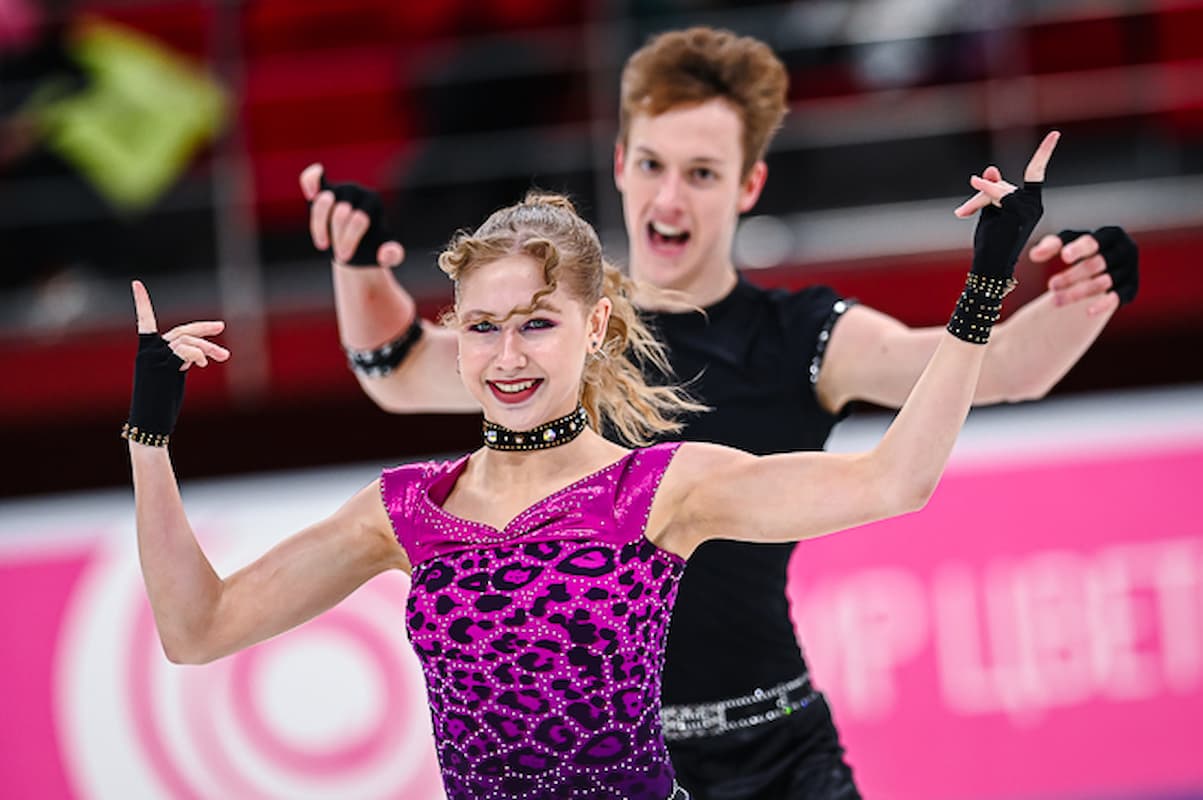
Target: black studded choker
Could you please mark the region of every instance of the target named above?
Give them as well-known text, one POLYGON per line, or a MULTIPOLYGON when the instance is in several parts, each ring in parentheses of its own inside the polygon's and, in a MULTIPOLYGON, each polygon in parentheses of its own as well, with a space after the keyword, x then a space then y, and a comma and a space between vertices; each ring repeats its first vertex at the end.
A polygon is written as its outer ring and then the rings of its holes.
POLYGON ((493 423, 486 419, 483 422, 484 444, 491 449, 505 451, 521 451, 545 449, 565 444, 573 440, 588 427, 589 419, 584 407, 578 405, 576 409, 569 414, 526 431, 515 431, 493 423))

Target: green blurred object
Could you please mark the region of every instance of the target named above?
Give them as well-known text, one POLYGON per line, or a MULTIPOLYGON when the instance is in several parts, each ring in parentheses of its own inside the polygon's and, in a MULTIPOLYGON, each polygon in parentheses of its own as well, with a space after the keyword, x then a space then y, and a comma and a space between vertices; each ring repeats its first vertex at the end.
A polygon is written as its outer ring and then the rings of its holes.
POLYGON ((30 101, 25 110, 36 122, 46 147, 73 164, 120 213, 139 213, 151 205, 175 182, 197 150, 211 142, 221 131, 228 103, 222 87, 198 65, 138 31, 91 17, 76 27, 67 48, 89 77, 85 89, 65 95, 53 85, 44 86, 30 101))

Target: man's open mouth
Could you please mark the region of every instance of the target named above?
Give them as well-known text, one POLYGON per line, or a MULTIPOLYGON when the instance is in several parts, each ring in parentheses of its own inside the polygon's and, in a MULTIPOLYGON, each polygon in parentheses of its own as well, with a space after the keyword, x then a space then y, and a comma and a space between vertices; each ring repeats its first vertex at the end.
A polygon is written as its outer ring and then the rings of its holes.
POLYGON ((660 222, 653 221, 648 223, 647 230, 650 241, 655 245, 664 247, 683 246, 690 237, 690 233, 683 229, 660 222))

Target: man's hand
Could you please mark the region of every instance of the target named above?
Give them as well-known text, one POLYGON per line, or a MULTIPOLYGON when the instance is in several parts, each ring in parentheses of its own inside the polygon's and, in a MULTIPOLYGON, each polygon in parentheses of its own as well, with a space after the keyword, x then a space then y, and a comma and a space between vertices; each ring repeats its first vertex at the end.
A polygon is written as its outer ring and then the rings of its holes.
MULTIPOLYGON (((343 192, 344 198, 336 197, 341 190, 353 185, 348 184, 330 185, 323 181, 324 167, 316 162, 305 168, 300 175, 300 185, 304 196, 310 204, 310 232, 313 243, 318 250, 325 251, 333 247, 332 257, 335 264, 355 266, 370 266, 370 253, 366 256, 356 252, 371 228, 373 215, 379 216, 378 209, 358 207, 350 195, 355 193, 343 192)), ((375 253, 376 264, 388 268, 396 267, 404 261, 405 252, 400 243, 389 239, 378 246, 375 253)), ((381 231, 372 231, 372 236, 382 236, 381 231)), ((367 191, 356 186, 360 193, 367 191)))
POLYGON ((1089 315, 1113 312, 1117 307, 1134 299, 1138 286, 1139 251, 1135 243, 1121 227, 1107 226, 1093 232, 1066 230, 1057 235, 1048 234, 1028 252, 1032 262, 1043 263, 1057 256, 1069 266, 1049 278, 1048 289, 1054 293, 1056 305, 1066 305, 1087 298, 1098 298, 1086 308, 1089 315))

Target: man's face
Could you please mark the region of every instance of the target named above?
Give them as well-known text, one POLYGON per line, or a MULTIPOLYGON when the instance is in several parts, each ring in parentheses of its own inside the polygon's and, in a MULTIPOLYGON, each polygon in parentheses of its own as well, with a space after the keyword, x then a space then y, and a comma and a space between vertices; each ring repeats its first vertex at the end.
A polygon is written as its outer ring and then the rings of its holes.
POLYGON ((738 215, 755 205, 765 178, 764 162, 758 162, 747 177, 742 176, 742 120, 732 106, 719 98, 699 104, 674 108, 656 116, 636 115, 630 122, 627 141, 615 148, 615 182, 623 197, 624 219, 630 244, 629 260, 632 276, 661 287, 682 290, 698 296, 712 296, 716 285, 724 289, 731 273, 730 253, 738 215))

